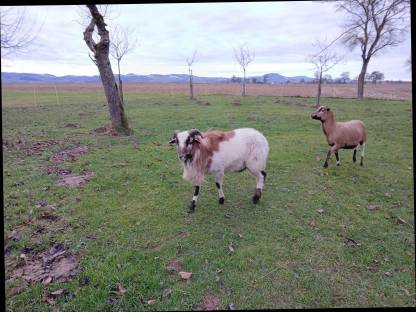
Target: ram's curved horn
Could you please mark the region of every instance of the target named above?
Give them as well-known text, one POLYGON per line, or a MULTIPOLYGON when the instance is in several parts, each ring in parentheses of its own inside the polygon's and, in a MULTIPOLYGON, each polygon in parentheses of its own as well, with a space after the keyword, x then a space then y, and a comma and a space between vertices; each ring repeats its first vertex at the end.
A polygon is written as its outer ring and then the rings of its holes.
POLYGON ((176 143, 177 138, 177 134, 181 131, 179 130, 175 130, 173 135, 171 139, 171 140, 167 143, 172 144, 176 143))
POLYGON ((195 137, 197 135, 201 136, 202 137, 203 137, 200 131, 199 130, 194 128, 193 130, 192 128, 189 132, 189 136, 191 137, 195 137))

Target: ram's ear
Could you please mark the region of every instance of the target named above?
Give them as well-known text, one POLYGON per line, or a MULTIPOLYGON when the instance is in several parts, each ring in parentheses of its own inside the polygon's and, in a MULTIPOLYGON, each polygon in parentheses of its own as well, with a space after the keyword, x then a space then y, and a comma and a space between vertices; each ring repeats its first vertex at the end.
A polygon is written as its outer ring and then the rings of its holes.
POLYGON ((330 108, 329 107, 325 110, 330 111, 330 108))
POLYGON ((179 130, 175 130, 173 134, 172 139, 167 143, 172 144, 178 143, 177 142, 177 135, 180 131, 179 130))

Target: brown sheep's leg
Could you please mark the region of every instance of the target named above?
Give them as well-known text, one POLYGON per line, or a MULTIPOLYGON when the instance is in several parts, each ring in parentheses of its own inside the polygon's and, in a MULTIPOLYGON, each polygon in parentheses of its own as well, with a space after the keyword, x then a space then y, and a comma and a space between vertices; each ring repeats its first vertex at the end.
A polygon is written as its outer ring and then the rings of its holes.
POLYGON ((337 150, 335 153, 337 164, 338 167, 340 164, 338 152, 337 150))
POLYGON ((330 158, 332 150, 331 152, 331 149, 328 150, 330 151, 328 151, 326 159, 323 166, 325 168, 329 167, 328 166, 328 162, 330 158))
POLYGON ((356 156, 357 148, 355 148, 353 152, 353 161, 355 164, 356 160, 356 156))

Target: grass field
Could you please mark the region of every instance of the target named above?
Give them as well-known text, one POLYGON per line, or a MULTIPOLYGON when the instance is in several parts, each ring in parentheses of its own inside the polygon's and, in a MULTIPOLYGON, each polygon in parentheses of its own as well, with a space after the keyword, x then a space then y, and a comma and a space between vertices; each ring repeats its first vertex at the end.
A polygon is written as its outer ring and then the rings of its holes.
POLYGON ((368 125, 369 135, 364 166, 352 163, 351 150, 341 150, 339 168, 331 158, 328 170, 322 167, 327 147, 319 122, 310 118, 314 100, 294 97, 211 95, 198 97, 199 102, 193 102, 183 95, 126 93, 126 111, 134 132, 131 137, 116 137, 93 133, 109 120, 103 93, 95 90, 60 90, 58 102, 53 88, 38 90, 35 101, 33 90, 4 89, 2 93, 4 209, 7 311, 46 311, 58 308, 63 311, 164 310, 219 309, 292 308, 415 306, 415 264, 412 123, 412 107, 410 101, 323 99, 322 104, 330 106, 339 120, 360 118, 368 125), (265 191, 258 205, 250 203, 256 182, 248 172, 227 174, 224 181, 225 205, 219 206, 213 177, 208 177, 202 187, 195 214, 187 215, 186 206, 193 195, 193 186, 182 179, 175 148, 166 144, 174 129, 193 129, 253 127, 264 133, 270 144, 265 191), (67 282, 27 282, 17 274, 26 261, 57 243, 63 244, 79 261, 80 272, 67 282), (69 170, 73 173, 94 172, 95 176, 83 186, 76 188, 58 186, 52 168, 69 170), (77 146, 88 146, 88 152, 73 159, 55 163, 49 159, 56 153, 77 146), (168 271, 165 266, 174 259, 181 265, 180 270, 193 273, 186 283, 176 271, 168 271), (39 150, 34 142, 56 142, 39 150), (237 99, 241 100, 239 107, 231 104, 237 99))

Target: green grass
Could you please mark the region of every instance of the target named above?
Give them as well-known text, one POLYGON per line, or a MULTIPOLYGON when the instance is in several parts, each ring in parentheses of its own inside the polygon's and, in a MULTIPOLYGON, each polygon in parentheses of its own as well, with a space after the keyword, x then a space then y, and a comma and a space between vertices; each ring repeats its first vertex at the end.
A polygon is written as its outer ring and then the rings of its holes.
MULTIPOLYGON (((412 107, 410 102, 369 100, 322 99, 323 104, 331 107, 339 120, 360 119, 366 123, 369 133, 364 168, 352 163, 352 150, 340 150, 341 166, 337 168, 333 157, 325 170, 322 166, 328 147, 318 121, 310 119, 314 99, 285 98, 286 104, 273 103, 276 97, 250 96, 241 98, 241 106, 232 106, 234 96, 212 95, 199 98, 212 105, 198 105, 181 95, 143 94, 127 94, 125 110, 135 134, 129 137, 93 136, 90 131, 110 121, 103 94, 90 91, 61 93, 58 104, 53 90, 37 92, 36 104, 31 92, 3 90, 3 141, 32 143, 41 140, 64 140, 67 148, 79 143, 90 146, 90 152, 74 162, 65 162, 59 166, 76 172, 94 171, 97 175, 82 188, 69 189, 55 185, 56 176, 45 174, 49 157, 60 148, 56 145, 41 155, 29 156, 18 150, 3 151, 4 203, 5 237, 17 225, 32 218, 32 231, 38 223, 36 203, 41 200, 56 204, 59 213, 70 226, 63 232, 45 234, 33 242, 28 232, 18 241, 4 240, 11 248, 12 255, 19 255, 26 246, 39 251, 56 242, 64 243, 80 256, 81 273, 70 282, 45 286, 35 282, 18 294, 6 296, 7 311, 45 311, 51 308, 41 301, 44 292, 64 288, 76 293, 72 300, 58 299, 58 305, 62 311, 121 310, 189 310, 195 308, 209 291, 220 298, 220 308, 226 309, 231 302, 241 309, 340 307, 415 306, 415 255, 413 201, 412 107), (186 130, 195 127, 203 131, 209 128, 226 130, 241 127, 253 127, 263 132, 269 142, 270 150, 264 195, 256 206, 251 203, 256 181, 248 172, 226 174, 224 182, 225 205, 219 206, 213 177, 207 177, 202 187, 195 214, 187 215, 186 206, 192 198, 193 186, 182 179, 176 150, 166 143, 175 129, 186 130), (181 282, 178 275, 168 273, 164 266, 179 251, 183 270, 194 273, 189 284, 181 282), (118 304, 107 304, 110 289, 118 282, 127 290, 118 304), (360 246, 348 247, 343 243, 346 236, 361 242, 360 246), (161 301, 161 293, 168 287, 173 290, 171 298, 161 301), (86 275, 92 280, 89 285, 79 286, 78 278, 86 275), (79 129, 64 128, 65 123, 80 123, 79 129), (157 298, 156 305, 147 306, 147 300, 157 298), (96 113, 91 116, 78 116, 84 111, 96 113), (371 203, 379 208, 370 212, 367 207, 371 203), (221 269, 220 282, 215 279, 217 269, 221 269), (404 219, 407 224, 397 224, 397 217, 404 219), (228 247, 232 242, 235 252, 230 254, 228 247)), ((12 284, 6 281, 6 291, 12 284)))

